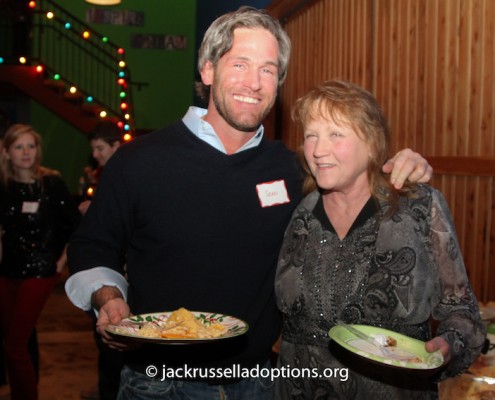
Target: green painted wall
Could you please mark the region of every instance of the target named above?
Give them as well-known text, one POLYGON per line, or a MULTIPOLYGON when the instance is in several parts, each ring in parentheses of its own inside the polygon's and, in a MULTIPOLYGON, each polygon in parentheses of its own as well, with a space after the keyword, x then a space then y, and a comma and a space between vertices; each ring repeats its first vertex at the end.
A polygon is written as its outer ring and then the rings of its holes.
MULTIPOLYGON (((145 83, 140 90, 133 86, 133 93, 136 127, 140 129, 153 130, 181 118, 188 106, 192 104, 195 73, 196 0, 124 0, 121 5, 103 8, 107 10, 121 10, 138 11, 144 13, 144 26, 132 26, 101 24, 90 24, 94 30, 106 36, 112 41, 126 50, 126 60, 132 76, 132 81, 145 83), (134 49, 130 47, 132 33, 182 35, 187 36, 187 50, 134 49)), ((89 146, 84 135, 41 106, 32 102, 31 107, 31 123, 44 138, 44 165, 61 171, 71 191, 75 192, 83 168, 87 163, 90 152, 89 146)), ((74 1, 54 0, 59 4, 80 19, 86 22, 86 9, 97 7, 80 0, 74 1)))
POLYGON ((90 159, 91 149, 85 135, 80 132, 63 120, 37 103, 32 102, 31 107, 31 118, 33 127, 43 136, 43 165, 60 171, 64 179, 72 193, 76 193, 78 186, 78 182, 82 172, 83 167, 88 164, 90 159))

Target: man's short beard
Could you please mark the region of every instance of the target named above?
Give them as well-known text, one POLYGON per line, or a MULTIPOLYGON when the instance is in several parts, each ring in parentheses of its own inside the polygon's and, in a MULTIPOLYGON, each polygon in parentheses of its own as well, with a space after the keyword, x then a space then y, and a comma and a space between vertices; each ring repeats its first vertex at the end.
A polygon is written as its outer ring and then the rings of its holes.
POLYGON ((232 127, 237 130, 248 133, 256 131, 262 123, 265 118, 271 109, 269 108, 265 111, 257 123, 253 127, 253 124, 242 124, 237 122, 224 113, 223 110, 214 93, 212 97, 217 111, 220 116, 232 127))

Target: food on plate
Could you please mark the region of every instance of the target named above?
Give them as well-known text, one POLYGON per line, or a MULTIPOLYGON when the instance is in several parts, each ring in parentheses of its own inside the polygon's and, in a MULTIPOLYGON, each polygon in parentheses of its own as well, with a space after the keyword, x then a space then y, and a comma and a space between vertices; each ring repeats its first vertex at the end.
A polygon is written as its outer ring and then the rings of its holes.
POLYGON ((201 320, 195 317, 193 313, 183 307, 171 313, 169 317, 163 321, 154 321, 142 324, 139 331, 139 335, 146 337, 153 337, 171 339, 193 339, 216 338, 226 333, 227 328, 214 320, 201 320))
POLYGON ((412 357, 409 359, 407 359, 407 362, 411 363, 415 363, 417 364, 422 363, 425 361, 419 357, 415 356, 416 357, 412 357))
POLYGON ((376 342, 382 346, 387 347, 392 347, 393 349, 391 356, 396 355, 394 356, 400 357, 401 361, 406 361, 410 363, 423 363, 424 361, 419 357, 403 349, 397 348, 397 340, 390 336, 382 334, 374 334, 370 336, 376 341, 376 342))
POLYGON ((397 345, 397 340, 392 337, 387 335, 381 334, 375 334, 371 335, 371 337, 382 346, 392 347, 397 345))

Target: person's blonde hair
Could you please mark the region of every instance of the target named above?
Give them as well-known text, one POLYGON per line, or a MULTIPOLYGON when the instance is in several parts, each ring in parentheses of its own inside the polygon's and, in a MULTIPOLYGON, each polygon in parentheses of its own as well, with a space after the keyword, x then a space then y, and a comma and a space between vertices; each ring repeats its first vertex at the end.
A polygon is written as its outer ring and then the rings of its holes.
MULTIPOLYGON (((382 166, 389 159, 390 136, 390 130, 384 114, 378 102, 372 94, 358 85, 342 80, 329 80, 318 85, 296 101, 292 111, 292 119, 304 128, 312 121, 317 118, 322 117, 343 125, 352 128, 356 133, 370 148, 370 156, 367 170, 371 194, 375 199, 385 201, 392 206, 392 211, 396 207, 399 193, 390 182, 387 175, 382 170, 382 166)), ((317 184, 306 162, 302 156, 303 168, 305 172, 304 189, 305 194, 317 189, 317 184)), ((407 184, 404 193, 408 191, 407 184)))
POLYGON ((8 128, 3 139, 3 152, 0 164, 1 181, 5 186, 10 180, 14 180, 15 176, 15 172, 11 160, 5 156, 11 146, 24 134, 29 134, 34 138, 36 147, 36 156, 35 161, 31 169, 31 177, 36 181, 41 181, 42 176, 49 174, 58 174, 58 172, 41 166, 42 154, 42 137, 34 130, 32 126, 24 124, 14 124, 8 128))

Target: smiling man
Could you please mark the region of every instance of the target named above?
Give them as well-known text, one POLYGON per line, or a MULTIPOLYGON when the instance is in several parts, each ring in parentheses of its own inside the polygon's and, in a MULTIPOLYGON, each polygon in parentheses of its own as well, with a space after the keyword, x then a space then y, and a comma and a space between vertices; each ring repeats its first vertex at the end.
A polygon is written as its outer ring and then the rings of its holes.
POLYGON ((204 119, 213 126, 218 127, 217 134, 223 142, 231 143, 234 151, 248 141, 254 134, 274 104, 278 86, 278 43, 274 36, 268 31, 260 28, 255 29, 239 28, 234 31, 232 49, 214 66, 211 61, 207 61, 201 72, 202 82, 210 86, 213 105, 204 119))
MULTIPOLYGON (((198 65, 202 80, 197 87, 198 93, 209 101, 207 110, 192 106, 181 121, 137 139, 119 149, 105 167, 95 198, 69 248, 69 264, 72 275, 67 282, 66 291, 74 304, 84 309, 93 307, 99 311, 98 330, 110 346, 125 350, 126 364, 122 371, 119 399, 235 398, 240 400, 271 399, 273 383, 265 373, 249 376, 248 372, 268 368, 272 345, 280 334, 280 317, 275 305, 274 278, 276 264, 285 229, 292 213, 301 198, 301 171, 295 155, 281 144, 264 139, 262 122, 274 103, 278 88, 285 79, 290 55, 290 41, 280 24, 264 11, 244 7, 215 20, 206 33, 199 52, 198 65), (128 315, 175 310, 181 308, 231 315, 247 322, 250 328, 244 336, 201 344, 182 346, 147 344, 137 349, 108 335, 104 328, 110 323, 117 324, 128 315), (124 253, 127 259, 126 272, 121 268, 120 259, 124 253), (160 369, 167 367, 167 379, 161 379, 160 369)), ((412 151, 406 151, 395 161, 395 169, 416 179, 429 179, 431 171, 425 160, 412 151)))

